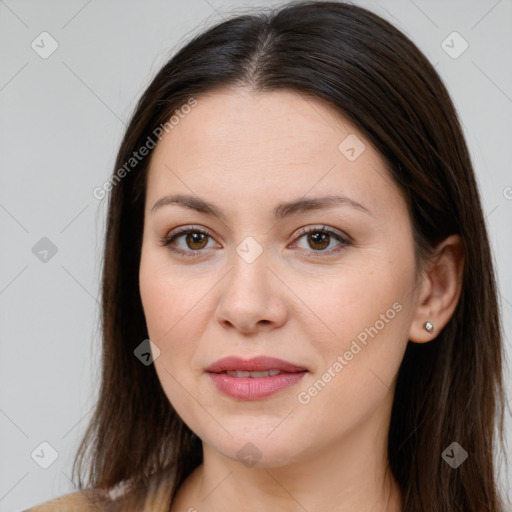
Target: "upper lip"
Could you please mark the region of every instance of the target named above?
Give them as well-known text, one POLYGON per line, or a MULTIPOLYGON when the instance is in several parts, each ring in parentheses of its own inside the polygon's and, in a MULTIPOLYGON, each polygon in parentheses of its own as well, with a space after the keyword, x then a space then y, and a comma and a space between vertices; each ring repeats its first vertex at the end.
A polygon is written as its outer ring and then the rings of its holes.
POLYGON ((243 371, 263 371, 275 369, 283 372, 292 373, 304 371, 308 369, 280 359, 268 356, 260 356, 249 359, 245 359, 235 356, 228 356, 218 360, 205 369, 206 372, 215 373, 220 373, 226 371, 234 371, 238 370, 243 371))

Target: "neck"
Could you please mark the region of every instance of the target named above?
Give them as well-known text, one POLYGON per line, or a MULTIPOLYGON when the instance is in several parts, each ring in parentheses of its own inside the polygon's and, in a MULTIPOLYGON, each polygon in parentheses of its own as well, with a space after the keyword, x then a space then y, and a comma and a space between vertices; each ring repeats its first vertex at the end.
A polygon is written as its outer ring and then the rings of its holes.
POLYGON ((352 512, 356 510, 362 512, 398 512, 402 511, 401 494, 397 484, 391 474, 387 459, 387 436, 381 436, 382 431, 387 431, 388 423, 376 421, 357 426, 351 434, 342 437, 336 445, 330 444, 320 451, 295 457, 293 463, 277 467, 246 467, 241 462, 225 457, 203 442, 203 464, 197 467, 182 486, 173 505, 172 511, 216 511, 235 510, 256 512, 272 510, 287 512, 321 511, 352 512))

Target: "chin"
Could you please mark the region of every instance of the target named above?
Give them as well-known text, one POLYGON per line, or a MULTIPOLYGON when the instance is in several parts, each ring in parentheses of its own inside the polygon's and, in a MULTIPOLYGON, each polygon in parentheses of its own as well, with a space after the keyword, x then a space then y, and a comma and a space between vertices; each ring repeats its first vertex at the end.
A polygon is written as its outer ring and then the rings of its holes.
POLYGON ((273 426, 269 428, 269 422, 263 422, 255 426, 251 418, 245 418, 245 425, 238 424, 238 428, 227 428, 232 437, 224 431, 220 437, 218 432, 213 435, 206 432, 198 432, 199 437, 210 447, 222 455, 249 468, 254 467, 262 469, 267 468, 273 468, 285 466, 300 459, 300 454, 312 447, 300 445, 299 439, 304 443, 304 436, 297 432, 295 436, 291 431, 284 429, 278 435, 277 430, 282 428, 282 424, 276 430, 276 420, 272 422, 273 426))

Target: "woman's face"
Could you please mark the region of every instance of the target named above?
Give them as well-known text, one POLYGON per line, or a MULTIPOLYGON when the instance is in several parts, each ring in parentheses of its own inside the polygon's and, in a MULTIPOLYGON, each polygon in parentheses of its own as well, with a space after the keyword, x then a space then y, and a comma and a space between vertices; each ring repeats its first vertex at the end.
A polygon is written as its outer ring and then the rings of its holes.
POLYGON ((260 467, 274 467, 302 460, 344 444, 357 447, 362 435, 369 444, 382 444, 387 432, 395 378, 407 343, 415 305, 415 263, 411 223, 405 203, 374 148, 357 129, 321 102, 290 92, 256 93, 238 89, 213 93, 197 98, 197 104, 161 139, 152 156, 148 177, 140 275, 140 290, 150 338, 160 351, 154 363, 163 389, 178 414, 210 450, 250 465, 258 459, 260 467), (169 201, 154 205, 167 195, 189 196, 189 206, 169 201), (199 207, 201 201, 213 206, 213 212, 199 207), (240 358, 224 364, 215 362, 226 358, 240 358), (161 239, 176 237, 165 247, 161 239), (326 197, 341 197, 327 203, 326 197), (176 234, 177 228, 191 232, 176 234))

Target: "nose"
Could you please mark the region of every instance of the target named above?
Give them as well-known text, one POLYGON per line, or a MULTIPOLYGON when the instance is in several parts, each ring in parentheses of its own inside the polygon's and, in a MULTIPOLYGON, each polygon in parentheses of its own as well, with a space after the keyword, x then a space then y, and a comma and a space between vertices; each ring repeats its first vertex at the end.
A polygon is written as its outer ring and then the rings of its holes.
POLYGON ((221 282, 222 287, 221 296, 215 315, 217 321, 226 329, 235 329, 245 334, 254 334, 263 330, 270 330, 282 326, 286 321, 288 314, 288 309, 286 305, 286 288, 273 270, 268 266, 269 262, 263 253, 254 261, 249 263, 237 254, 235 255, 233 267, 226 277, 221 282))

